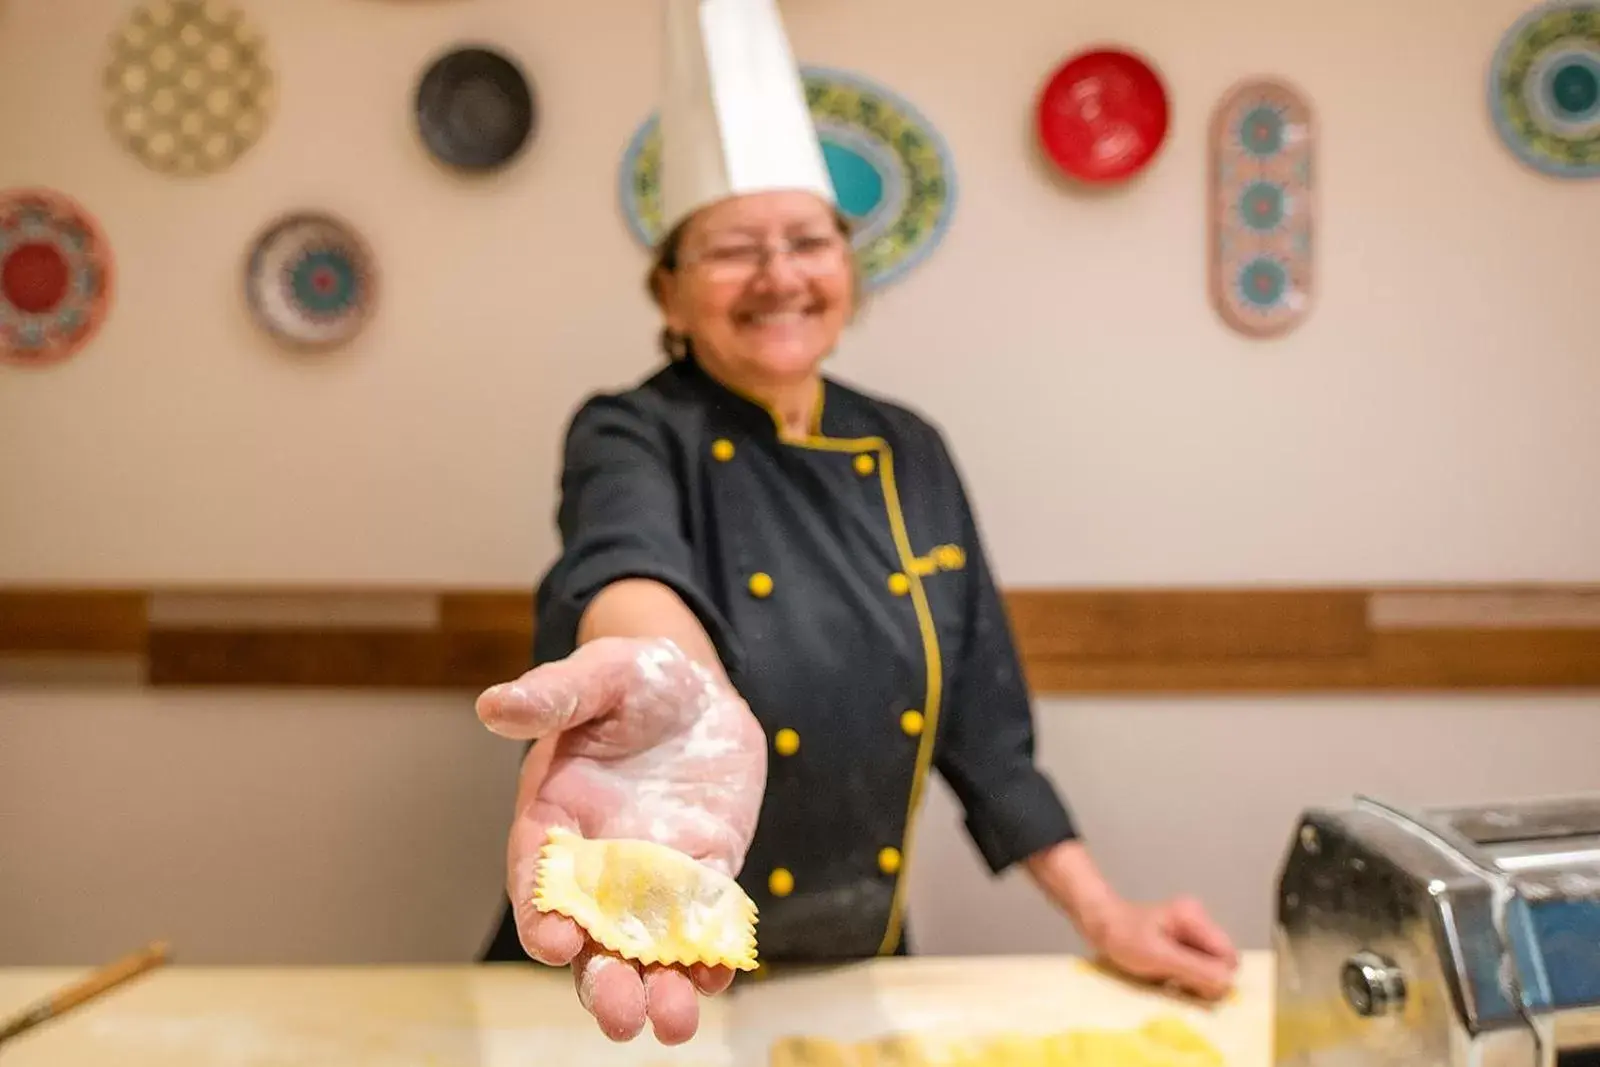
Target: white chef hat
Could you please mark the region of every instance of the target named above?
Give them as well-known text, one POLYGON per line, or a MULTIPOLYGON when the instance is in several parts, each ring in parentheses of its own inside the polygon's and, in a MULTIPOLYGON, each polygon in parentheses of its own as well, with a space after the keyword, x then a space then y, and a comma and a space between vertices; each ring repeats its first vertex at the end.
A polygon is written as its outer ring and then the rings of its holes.
POLYGON ((695 210, 731 196, 761 191, 798 190, 812 191, 833 205, 837 200, 776 0, 665 0, 664 81, 660 115, 662 232, 669 232, 695 210))

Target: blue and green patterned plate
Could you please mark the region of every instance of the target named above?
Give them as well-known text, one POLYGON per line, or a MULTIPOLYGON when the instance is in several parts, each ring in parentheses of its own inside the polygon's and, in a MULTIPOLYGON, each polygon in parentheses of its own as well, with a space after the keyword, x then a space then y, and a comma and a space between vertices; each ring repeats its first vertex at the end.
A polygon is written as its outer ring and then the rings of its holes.
POLYGON ((322 212, 296 212, 280 218, 266 228, 254 244, 245 272, 246 299, 257 322, 268 333, 288 347, 309 351, 327 350, 347 342, 363 328, 376 300, 376 272, 368 246, 349 224, 322 212))
MULTIPOLYGON (((877 288, 899 279, 932 253, 949 227, 958 194, 952 153, 934 127, 907 102, 887 89, 857 75, 809 65, 800 71, 840 207, 854 224, 854 244, 865 288, 877 288)), ((624 214, 636 239, 649 248, 660 238, 660 141, 657 116, 652 115, 641 124, 628 144, 620 167, 619 193, 624 214)))
POLYGON ((1499 136, 1521 162, 1547 175, 1572 179, 1600 177, 1600 3, 1593 0, 1556 0, 1526 13, 1504 36, 1494 56, 1490 71, 1489 105, 1499 136))

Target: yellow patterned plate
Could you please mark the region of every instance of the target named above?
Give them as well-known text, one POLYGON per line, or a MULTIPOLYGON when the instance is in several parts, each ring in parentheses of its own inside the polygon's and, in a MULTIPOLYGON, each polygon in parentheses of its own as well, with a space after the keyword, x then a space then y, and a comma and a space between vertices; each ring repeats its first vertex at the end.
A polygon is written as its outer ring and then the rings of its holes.
POLYGON ((111 56, 104 72, 107 120, 112 135, 147 166, 166 175, 193 175, 219 172, 238 160, 263 134, 274 103, 274 85, 262 38, 240 9, 224 0, 151 0, 132 11, 111 41, 111 56))

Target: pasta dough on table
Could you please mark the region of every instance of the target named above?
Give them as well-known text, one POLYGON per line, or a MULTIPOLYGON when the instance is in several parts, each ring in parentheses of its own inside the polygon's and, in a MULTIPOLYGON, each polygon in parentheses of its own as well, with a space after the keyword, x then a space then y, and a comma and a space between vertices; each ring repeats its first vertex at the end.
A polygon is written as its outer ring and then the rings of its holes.
POLYGON ((816 1037, 792 1037, 779 1040, 771 1049, 769 1067, 1225 1067, 1225 1058, 1205 1037, 1175 1017, 1159 1017, 1136 1029, 1087 1028, 1043 1035, 997 1033, 963 1038, 941 1038, 896 1034, 862 1042, 838 1042, 816 1037))
POLYGON ((720 965, 747 971, 756 969, 756 906, 735 880, 670 847, 643 840, 589 839, 564 828, 550 828, 539 862, 534 902, 538 911, 559 913, 573 919, 593 940, 619 956, 642 963, 720 965))

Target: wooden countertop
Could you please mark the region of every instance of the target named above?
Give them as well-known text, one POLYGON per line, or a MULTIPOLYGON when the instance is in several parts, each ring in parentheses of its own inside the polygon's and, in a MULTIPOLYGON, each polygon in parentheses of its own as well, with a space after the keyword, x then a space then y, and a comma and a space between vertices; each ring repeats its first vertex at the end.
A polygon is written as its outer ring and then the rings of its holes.
MULTIPOLYGON (((358 1067, 765 1067, 773 1041, 792 1034, 856 1041, 892 1034, 1055 1032, 1083 1027, 1135 1027, 1157 1016, 1175 1016, 1212 1041, 1234 1067, 1269 1067, 1273 977, 1270 953, 1246 953, 1235 994, 1221 1005, 1206 1006, 1115 978, 1074 957, 963 957, 888 959, 738 982, 734 991, 703 1003, 701 1032, 683 1047, 663 1048, 646 1033, 630 1044, 613 1044, 602 1037, 575 998, 569 973, 535 966, 226 968, 172 964, 0 1046, 3 1067, 358 1067)), ((0 1017, 7 1017, 85 973, 80 969, 0 968, 0 1017)))

